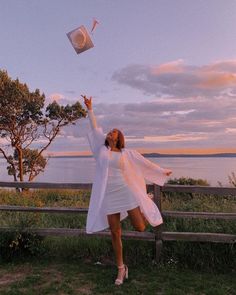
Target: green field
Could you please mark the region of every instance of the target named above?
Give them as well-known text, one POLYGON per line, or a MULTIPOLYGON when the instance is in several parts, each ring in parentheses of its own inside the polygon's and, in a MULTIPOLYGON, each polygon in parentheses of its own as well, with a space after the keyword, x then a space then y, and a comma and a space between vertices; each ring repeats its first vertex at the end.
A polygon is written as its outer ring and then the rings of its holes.
POLYGON ((129 277, 122 286, 115 286, 114 281, 116 277, 116 268, 108 264, 95 264, 88 261, 82 263, 78 261, 64 262, 60 262, 40 260, 41 261, 23 262, 16 264, 8 264, 0 267, 0 295, 13 294, 85 294, 145 294, 150 295, 154 294, 183 295, 196 295, 194 294, 203 295, 224 295, 235 294, 236 286, 235 273, 227 274, 213 274, 205 272, 200 272, 188 270, 183 270, 165 266, 153 266, 149 265, 143 266, 129 266, 129 277))
MULTIPOLYGON (((14 233, 0 233, 0 294, 159 294, 236 294, 236 282, 235 278, 236 252, 235 245, 225 244, 182 242, 164 242, 160 264, 155 264, 155 242, 132 240, 123 240, 124 258, 130 269, 129 280, 121 287, 113 286, 113 282, 116 276, 116 269, 113 251, 110 238, 80 237, 54 237, 40 238, 34 235, 21 235, 22 228, 46 227, 85 228, 86 214, 61 214, 10 212, 0 212, 0 227, 18 228, 14 233)), ((0 204, 32 206, 39 207, 73 207, 84 208, 88 206, 90 192, 71 190, 40 190, 25 192, 21 194, 11 190, 0 190, 0 204)), ((163 210, 226 212, 236 212, 236 196, 230 196, 221 197, 195 194, 185 194, 179 195, 171 193, 163 196, 162 204, 163 210)), ((236 233, 236 226, 235 221, 166 218, 164 224, 164 231, 183 231, 236 233)), ((122 224, 122 229, 133 230, 127 218, 122 224)), ((146 231, 153 231, 152 227, 148 226, 146 231)))

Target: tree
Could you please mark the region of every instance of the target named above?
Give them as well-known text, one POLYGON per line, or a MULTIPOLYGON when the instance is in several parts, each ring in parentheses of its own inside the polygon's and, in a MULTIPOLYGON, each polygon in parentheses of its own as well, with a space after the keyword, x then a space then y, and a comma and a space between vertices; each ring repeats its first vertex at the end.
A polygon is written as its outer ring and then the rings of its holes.
POLYGON ((44 171, 47 161, 43 153, 50 145, 59 133, 62 128, 67 125, 74 124, 79 119, 86 116, 86 112, 78 101, 72 105, 61 106, 55 101, 49 104, 45 108, 45 95, 40 93, 39 88, 31 92, 26 84, 21 83, 18 79, 13 80, 9 77, 7 72, 0 70, 0 136, 2 140, 0 147, 0 152, 6 160, 8 164, 8 174, 13 176, 15 181, 24 181, 24 175, 28 177, 28 181, 32 181, 40 172, 44 171), (38 148, 32 148, 36 145, 39 145, 39 141, 44 143, 38 148))

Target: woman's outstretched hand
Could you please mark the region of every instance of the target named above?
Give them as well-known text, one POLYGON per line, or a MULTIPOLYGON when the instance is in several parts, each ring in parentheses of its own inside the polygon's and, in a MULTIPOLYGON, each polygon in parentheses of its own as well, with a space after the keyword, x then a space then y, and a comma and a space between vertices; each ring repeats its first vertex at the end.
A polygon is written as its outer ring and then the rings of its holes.
POLYGON ((92 110, 92 97, 91 97, 88 99, 85 95, 81 95, 84 99, 84 103, 86 106, 88 110, 92 110))
POLYGON ((166 169, 165 173, 168 177, 169 176, 172 174, 172 171, 168 169, 166 169))

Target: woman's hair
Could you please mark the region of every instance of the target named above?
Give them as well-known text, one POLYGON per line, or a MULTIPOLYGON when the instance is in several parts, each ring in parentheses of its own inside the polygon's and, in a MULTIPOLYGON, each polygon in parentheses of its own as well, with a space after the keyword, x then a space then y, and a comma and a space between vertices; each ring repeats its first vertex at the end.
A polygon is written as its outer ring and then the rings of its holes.
MULTIPOLYGON (((122 132, 120 130, 116 129, 118 132, 118 139, 116 144, 116 148, 118 148, 120 150, 124 148, 125 146, 125 141, 124 136, 122 132)), ((109 146, 109 143, 107 139, 105 141, 105 145, 108 149, 109 146)))

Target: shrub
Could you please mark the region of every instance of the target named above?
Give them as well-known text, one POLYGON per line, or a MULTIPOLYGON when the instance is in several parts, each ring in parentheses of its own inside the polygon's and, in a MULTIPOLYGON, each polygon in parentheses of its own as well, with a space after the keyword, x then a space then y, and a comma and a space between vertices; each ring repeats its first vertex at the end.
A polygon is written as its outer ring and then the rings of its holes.
POLYGON ((177 185, 194 185, 205 186, 209 186, 209 182, 208 184, 207 180, 200 179, 196 179, 190 178, 180 177, 182 178, 177 178, 171 179, 167 182, 168 184, 177 185))
POLYGON ((1 232, 0 239, 0 260, 1 262, 6 261, 10 261, 15 258, 28 257, 37 256, 38 254, 42 254, 43 250, 42 244, 43 238, 34 233, 32 233, 29 231, 14 230, 12 231, 7 231, 1 232))
POLYGON ((43 242, 43 238, 36 234, 31 232, 31 228, 33 228, 38 222, 37 214, 30 215, 18 212, 12 216, 10 224, 7 225, 7 229, 2 231, 0 234, 0 261, 10 261, 15 258, 36 256, 44 252, 43 242))

